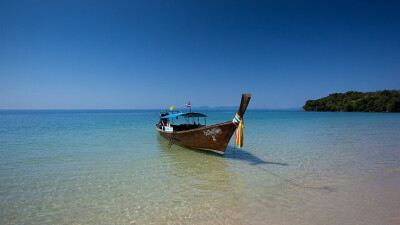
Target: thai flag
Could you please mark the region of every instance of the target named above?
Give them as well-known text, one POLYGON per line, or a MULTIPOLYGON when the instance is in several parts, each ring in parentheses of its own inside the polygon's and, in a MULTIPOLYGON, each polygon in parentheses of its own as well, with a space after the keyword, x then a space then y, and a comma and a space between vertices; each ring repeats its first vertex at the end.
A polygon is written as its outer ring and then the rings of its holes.
POLYGON ((187 108, 191 107, 190 102, 189 100, 186 104, 186 108, 187 108))

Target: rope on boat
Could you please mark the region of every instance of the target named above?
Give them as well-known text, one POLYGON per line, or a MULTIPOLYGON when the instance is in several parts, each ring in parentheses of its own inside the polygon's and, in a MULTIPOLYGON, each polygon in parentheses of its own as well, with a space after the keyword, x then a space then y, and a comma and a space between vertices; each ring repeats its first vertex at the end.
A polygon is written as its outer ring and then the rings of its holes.
POLYGON ((171 146, 178 142, 179 140, 180 142, 180 140, 176 138, 176 130, 173 130, 173 132, 168 144, 168 148, 171 148, 171 146))
POLYGON ((243 147, 243 132, 244 124, 242 116, 241 118, 236 112, 236 114, 233 120, 232 121, 233 124, 237 127, 236 131, 236 135, 235 136, 236 142, 235 142, 238 147, 241 148, 243 147))

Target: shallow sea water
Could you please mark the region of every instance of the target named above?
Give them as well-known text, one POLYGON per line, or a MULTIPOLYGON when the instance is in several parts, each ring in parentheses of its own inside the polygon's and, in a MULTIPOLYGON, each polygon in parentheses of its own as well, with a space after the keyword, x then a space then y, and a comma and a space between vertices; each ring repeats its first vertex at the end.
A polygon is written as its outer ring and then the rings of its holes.
MULTIPOLYGON (((400 224, 400 114, 380 113, 328 113, 316 112, 248 110, 245 116, 244 149, 235 149, 233 137, 224 155, 189 149, 175 145, 168 149, 168 141, 159 136, 155 130, 159 110, 105 110, 15 111, 0 111, 0 224, 328 224, 400 224)), ((235 111, 202 111, 208 115, 207 125, 232 120, 235 111)))

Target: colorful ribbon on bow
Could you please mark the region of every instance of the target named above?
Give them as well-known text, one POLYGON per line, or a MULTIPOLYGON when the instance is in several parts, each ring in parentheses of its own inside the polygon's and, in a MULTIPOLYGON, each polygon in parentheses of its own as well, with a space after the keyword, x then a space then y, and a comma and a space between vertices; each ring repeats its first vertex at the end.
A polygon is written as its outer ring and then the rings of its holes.
POLYGON ((236 132, 235 138, 236 140, 236 145, 240 148, 244 147, 243 146, 243 131, 244 125, 243 118, 241 118, 237 113, 232 121, 233 124, 237 127, 236 132))

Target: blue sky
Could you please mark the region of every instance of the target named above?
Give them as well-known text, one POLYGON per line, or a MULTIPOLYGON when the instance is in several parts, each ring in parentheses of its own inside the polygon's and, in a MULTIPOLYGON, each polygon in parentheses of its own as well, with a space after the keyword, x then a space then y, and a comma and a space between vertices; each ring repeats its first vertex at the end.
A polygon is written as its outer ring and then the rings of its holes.
POLYGON ((249 107, 278 109, 282 108, 301 107, 306 100, 320 98, 334 92, 357 91, 371 91, 400 88, 400 1, 324 1, 206 1, 201 0, 169 1, 165 0, 127 1, 56 1, 20 1, 0 0, 0 108, 25 109, 51 108, 58 109, 163 108, 173 105, 178 108, 191 99, 192 106, 233 106, 239 104, 241 92, 252 93, 253 97, 249 107))

